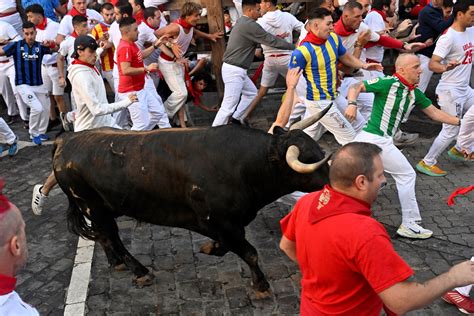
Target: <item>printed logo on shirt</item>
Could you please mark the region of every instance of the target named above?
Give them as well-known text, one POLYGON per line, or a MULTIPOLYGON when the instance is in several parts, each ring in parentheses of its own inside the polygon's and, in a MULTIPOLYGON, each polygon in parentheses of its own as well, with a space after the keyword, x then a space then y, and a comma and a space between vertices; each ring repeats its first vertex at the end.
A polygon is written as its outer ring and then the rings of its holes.
POLYGON ((378 82, 379 80, 379 78, 373 78, 375 79, 371 79, 366 82, 369 84, 374 84, 378 82))
POLYGON ((323 207, 327 205, 329 203, 330 199, 330 192, 326 187, 321 194, 319 198, 319 202, 317 208, 319 210, 323 207))
POLYGON ((297 65, 296 55, 295 57, 294 55, 292 62, 293 65, 297 65))
POLYGON ((472 58, 474 47, 474 46, 471 42, 463 46, 463 51, 464 49, 465 53, 464 57, 462 57, 462 64, 471 64, 472 62, 472 58))

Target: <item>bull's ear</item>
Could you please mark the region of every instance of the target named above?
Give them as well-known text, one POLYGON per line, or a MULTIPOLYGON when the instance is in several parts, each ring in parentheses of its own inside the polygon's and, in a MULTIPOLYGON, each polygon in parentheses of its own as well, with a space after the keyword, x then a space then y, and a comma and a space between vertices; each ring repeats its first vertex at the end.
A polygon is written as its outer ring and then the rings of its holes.
POLYGON ((287 131, 283 128, 279 126, 275 126, 273 130, 273 134, 276 135, 282 135, 287 133, 287 131))

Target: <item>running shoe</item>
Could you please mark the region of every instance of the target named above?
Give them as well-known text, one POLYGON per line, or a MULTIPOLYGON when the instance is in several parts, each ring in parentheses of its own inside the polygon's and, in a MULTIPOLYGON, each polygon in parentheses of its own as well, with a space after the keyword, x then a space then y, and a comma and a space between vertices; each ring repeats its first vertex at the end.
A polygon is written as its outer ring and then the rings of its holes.
POLYGON ((468 314, 474 313, 474 301, 468 297, 461 294, 457 291, 453 290, 448 292, 444 295, 442 297, 443 300, 450 304, 455 305, 458 309, 460 311, 463 313, 468 314))
POLYGON ((459 161, 466 161, 466 160, 462 152, 458 151, 454 145, 450 150, 447 151, 448 155, 452 160, 459 161))
POLYGON ((8 154, 10 157, 15 155, 17 153, 18 149, 17 141, 15 139, 15 142, 13 144, 9 145, 8 154))
POLYGON ((416 166, 416 170, 424 174, 435 177, 439 177, 446 176, 447 174, 447 172, 443 170, 439 167, 436 165, 428 166, 422 159, 416 166))
POLYGON ((41 215, 44 202, 47 197, 48 196, 43 195, 41 192, 42 185, 35 185, 33 191, 32 202, 31 207, 32 205, 32 210, 35 215, 41 215))
POLYGON ((403 132, 399 129, 393 136, 393 141, 395 146, 404 146, 414 144, 419 137, 419 133, 409 133, 403 132))
POLYGON ((403 237, 415 239, 426 239, 431 237, 433 233, 432 231, 424 228, 418 224, 414 222, 410 222, 408 223, 402 223, 398 229, 397 234, 403 237))
POLYGON ((42 141, 40 136, 31 136, 29 137, 33 140, 32 141, 34 144, 40 146, 38 145, 42 145, 42 141))
POLYGON ((46 134, 40 134, 39 136, 42 141, 47 141, 51 138, 46 134))

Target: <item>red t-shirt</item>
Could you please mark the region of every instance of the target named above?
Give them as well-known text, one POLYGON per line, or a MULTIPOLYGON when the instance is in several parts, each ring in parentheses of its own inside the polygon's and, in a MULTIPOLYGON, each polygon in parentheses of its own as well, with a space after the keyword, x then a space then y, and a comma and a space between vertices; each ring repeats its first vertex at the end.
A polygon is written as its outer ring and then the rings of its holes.
POLYGON ((118 93, 124 93, 134 91, 139 91, 144 88, 145 80, 145 73, 136 75, 123 75, 121 67, 121 62, 129 62, 132 67, 137 68, 144 67, 144 65, 141 51, 138 46, 134 43, 127 42, 121 39, 117 49, 117 62, 119 73, 119 78, 118 93))
POLYGON ((394 250, 387 232, 381 224, 371 217, 370 206, 363 202, 335 191, 327 185, 323 190, 309 194, 298 201, 293 211, 281 220, 280 224, 285 237, 295 242, 298 262, 302 274, 301 315, 380 315, 383 305, 378 293, 410 277, 414 272, 394 250))

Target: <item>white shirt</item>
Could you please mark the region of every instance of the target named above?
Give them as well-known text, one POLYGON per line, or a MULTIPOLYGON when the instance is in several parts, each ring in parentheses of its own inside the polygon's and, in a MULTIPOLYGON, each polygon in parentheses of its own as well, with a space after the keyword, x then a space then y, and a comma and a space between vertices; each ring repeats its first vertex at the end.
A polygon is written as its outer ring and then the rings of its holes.
MULTIPOLYGON (((115 48, 114 57, 114 62, 116 62, 117 49, 120 42, 121 37, 121 33, 119 28, 119 24, 115 21, 110 25, 109 29, 108 34, 109 32, 109 41, 113 44, 115 48)), ((114 67, 115 70, 118 67, 114 67)))
POLYGON ((472 58, 474 47, 474 27, 467 28, 465 32, 459 32, 450 27, 438 40, 433 55, 441 57, 445 64, 450 61, 461 61, 461 64, 449 71, 443 73, 436 90, 440 89, 461 88, 469 87, 472 68, 472 58))
MULTIPOLYGON (((302 32, 300 31, 304 28, 304 24, 295 18, 292 14, 286 12, 282 12, 279 10, 268 12, 256 21, 264 30, 273 35, 277 36, 288 32, 288 35, 282 39, 292 44, 293 40, 292 32, 295 31, 302 32)), ((291 54, 292 51, 286 50, 282 50, 267 46, 262 44, 262 47, 264 55, 279 54, 286 53, 291 54)))
MULTIPOLYGON (((370 11, 367 15, 364 21, 367 26, 374 32, 379 33, 385 30, 385 23, 382 16, 376 11, 370 11)), ((378 45, 373 47, 367 48, 365 54, 366 58, 374 60, 381 63, 383 59, 384 53, 384 47, 378 45)))
POLYGON ((9 9, 16 8, 16 1, 14 0, 1 0, 0 3, 0 12, 3 12, 9 9))
POLYGON ((23 301, 17 293, 16 291, 13 291, 4 295, 0 295, 0 316, 17 316, 19 315, 24 316, 40 316, 37 310, 28 304, 23 301))
MULTIPOLYGON (((42 42, 46 40, 51 41, 55 41, 58 31, 59 27, 59 23, 56 22, 51 20, 52 19, 47 18, 47 24, 45 30, 36 29, 37 32, 36 37, 36 41, 41 42, 42 42)), ((47 65, 54 64, 57 62, 57 53, 53 53, 53 54, 44 55, 42 62, 43 65, 47 65)))
POLYGON ((61 42, 58 53, 64 57, 66 57, 67 63, 69 65, 71 64, 72 60, 72 55, 74 52, 74 42, 76 38, 70 35, 68 35, 65 39, 65 40, 61 42))
MULTIPOLYGON (((64 16, 60 23, 58 34, 65 36, 69 35, 74 31, 72 23, 72 16, 68 14, 64 16)), ((103 21, 103 18, 98 12, 94 10, 86 9, 86 14, 88 18, 89 29, 91 30, 95 25, 94 21, 101 22, 103 21)))
MULTIPOLYGON (((156 42, 157 38, 154 33, 155 30, 151 28, 145 23, 141 23, 138 27, 138 38, 136 42, 135 42, 140 49, 143 50, 145 49, 145 42, 151 43, 152 44, 156 42)), ((156 49, 156 50, 146 58, 144 60, 144 65, 148 65, 152 63, 156 63, 158 61, 159 53, 160 55, 160 50, 156 49)))
POLYGON ((152 7, 157 7, 168 2, 168 0, 144 0, 144 4, 145 8, 152 7))
MULTIPOLYGON (((3 21, 0 21, 0 41, 8 40, 9 41, 16 41, 20 39, 22 38, 20 37, 19 37, 17 32, 11 24, 3 21)), ((13 61, 13 57, 0 56, 0 61, 5 61, 9 60, 13 61)))
MULTIPOLYGON (((361 33, 367 31, 365 30, 370 30, 368 26, 363 22, 359 26, 358 30, 354 33, 344 37, 340 36, 343 43, 343 45, 350 54, 354 54, 353 53, 355 49, 354 45, 356 44, 358 38, 361 33)), ((373 42, 377 42, 380 38, 379 34, 371 30, 370 37, 369 41, 373 42)), ((363 49, 361 54, 360 56, 360 60, 364 62, 366 61, 366 57, 365 50, 367 49, 363 49)))

